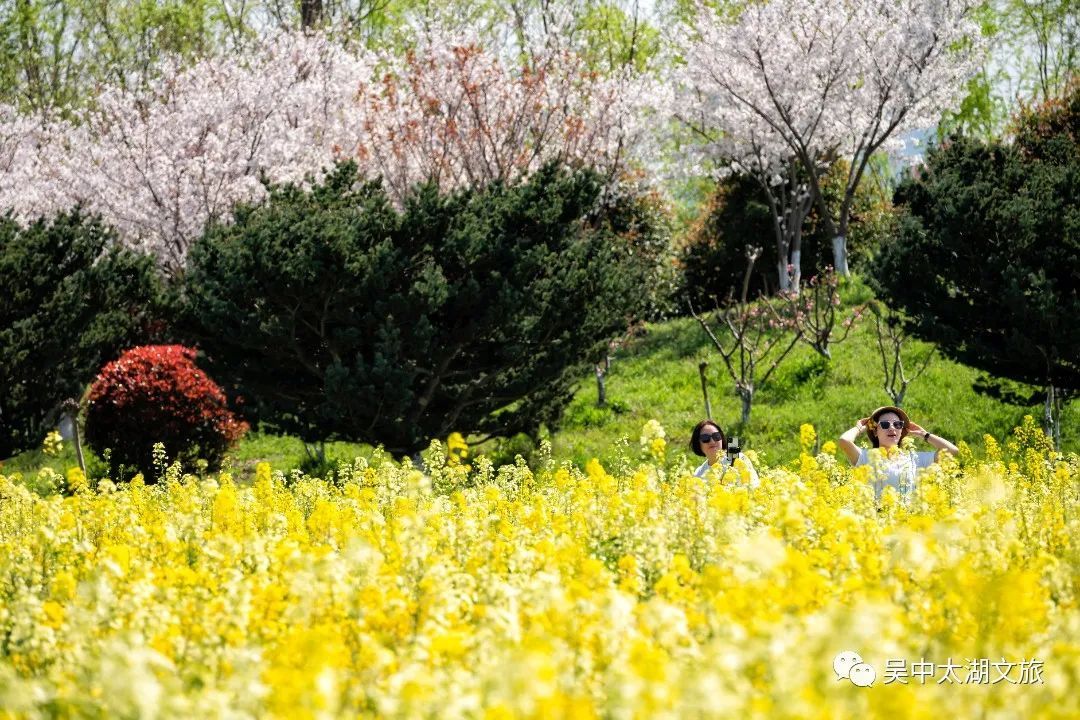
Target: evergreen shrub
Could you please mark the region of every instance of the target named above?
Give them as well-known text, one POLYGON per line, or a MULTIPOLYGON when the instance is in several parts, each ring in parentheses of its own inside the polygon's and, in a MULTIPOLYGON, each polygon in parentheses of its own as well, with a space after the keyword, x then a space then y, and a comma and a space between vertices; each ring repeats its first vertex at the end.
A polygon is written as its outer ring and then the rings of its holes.
POLYGON ((138 470, 149 483, 157 478, 153 455, 153 444, 163 442, 169 460, 179 459, 186 468, 193 468, 197 459, 204 459, 212 470, 218 468, 225 453, 249 428, 228 407, 224 391, 194 363, 196 350, 179 345, 157 345, 132 348, 104 367, 90 388, 86 421, 87 441, 96 452, 103 455, 109 448, 113 465, 138 470))

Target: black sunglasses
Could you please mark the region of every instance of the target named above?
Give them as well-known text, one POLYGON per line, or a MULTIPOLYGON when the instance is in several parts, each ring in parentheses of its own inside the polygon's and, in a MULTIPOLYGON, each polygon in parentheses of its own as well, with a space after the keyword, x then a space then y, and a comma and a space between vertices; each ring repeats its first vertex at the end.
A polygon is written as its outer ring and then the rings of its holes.
POLYGON ((703 444, 707 443, 711 441, 722 441, 724 436, 721 432, 716 432, 711 434, 703 433, 699 436, 699 442, 703 444))
POLYGON ((887 430, 891 427, 894 427, 895 429, 902 430, 905 425, 905 422, 901 420, 891 421, 885 420, 883 421, 879 421, 876 423, 878 428, 887 430))

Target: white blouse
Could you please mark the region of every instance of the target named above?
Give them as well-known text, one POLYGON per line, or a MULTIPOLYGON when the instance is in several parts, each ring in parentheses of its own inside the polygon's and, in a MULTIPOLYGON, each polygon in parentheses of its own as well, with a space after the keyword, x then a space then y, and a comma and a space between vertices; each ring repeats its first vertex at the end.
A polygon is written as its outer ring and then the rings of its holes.
POLYGON ((892 487, 902 495, 912 492, 916 487, 918 470, 932 465, 936 458, 936 452, 902 451, 886 456, 884 452, 875 453, 872 458, 867 448, 860 448, 858 459, 854 466, 871 465, 871 482, 874 488, 876 500, 880 500, 885 487, 892 487))

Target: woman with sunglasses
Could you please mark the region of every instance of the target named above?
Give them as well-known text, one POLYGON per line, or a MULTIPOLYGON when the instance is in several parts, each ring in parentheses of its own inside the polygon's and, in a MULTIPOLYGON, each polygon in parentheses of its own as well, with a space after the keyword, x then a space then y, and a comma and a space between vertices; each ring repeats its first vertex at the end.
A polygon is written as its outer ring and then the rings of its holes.
POLYGON ((918 469, 932 466, 941 450, 956 456, 958 448, 951 442, 926 430, 910 420, 902 409, 892 406, 877 408, 869 417, 861 419, 841 436, 838 443, 854 466, 874 464, 873 482, 876 497, 879 501, 885 487, 891 486, 901 493, 909 492, 914 489, 918 469), (905 451, 899 448, 901 441, 909 435, 921 439, 936 450, 930 452, 905 451), (856 438, 864 431, 868 433, 872 446, 885 451, 873 457, 867 449, 858 447, 855 443, 856 438))
MULTIPOLYGON (((718 424, 710 420, 704 420, 696 424, 691 434, 689 445, 692 452, 707 459, 694 472, 695 477, 704 478, 710 469, 716 467, 721 476, 732 463, 731 455, 724 452, 727 447, 726 437, 718 424)), ((749 485, 755 487, 759 484, 759 477, 749 458, 740 452, 737 457, 744 462, 749 474, 749 485)))

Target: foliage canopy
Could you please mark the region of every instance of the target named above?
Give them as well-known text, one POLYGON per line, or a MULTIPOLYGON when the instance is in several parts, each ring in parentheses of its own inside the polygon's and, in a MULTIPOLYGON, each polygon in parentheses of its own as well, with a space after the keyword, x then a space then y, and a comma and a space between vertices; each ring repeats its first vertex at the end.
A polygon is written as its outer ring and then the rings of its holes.
POLYGON ((599 204, 603 181, 591 172, 570 173, 550 164, 527 181, 441 195, 433 185, 419 186, 398 211, 379 183, 361 181, 353 164, 343 164, 308 193, 293 186, 273 188, 267 205, 239 209, 232 225, 215 227, 192 249, 186 279, 184 322, 206 352, 214 377, 249 400, 259 420, 315 443, 332 437, 384 444, 389 450, 412 452, 453 431, 500 435, 536 431, 541 423, 556 423, 586 362, 596 359, 604 343, 643 308, 656 258, 634 246, 639 233, 617 233, 599 204))
POLYGON ((1005 143, 956 138, 929 153, 925 168, 902 183, 895 197, 906 209, 897 241, 886 246, 878 260, 874 283, 913 316, 918 331, 952 357, 986 371, 1018 381, 1073 392, 1080 390, 1080 295, 1080 88, 1078 84, 1068 98, 1049 102, 1023 112, 1016 121, 1015 143, 1005 143))
POLYGON ((114 234, 97 220, 74 211, 49 221, 39 220, 24 228, 8 217, 0 218, 0 276, 4 283, 4 298, 0 306, 0 439, 0 458, 39 445, 47 430, 56 422, 61 401, 80 397, 100 367, 123 349, 151 336, 162 314, 160 285, 150 259, 119 248, 114 234))

